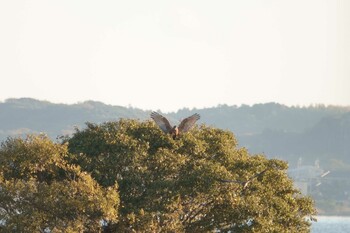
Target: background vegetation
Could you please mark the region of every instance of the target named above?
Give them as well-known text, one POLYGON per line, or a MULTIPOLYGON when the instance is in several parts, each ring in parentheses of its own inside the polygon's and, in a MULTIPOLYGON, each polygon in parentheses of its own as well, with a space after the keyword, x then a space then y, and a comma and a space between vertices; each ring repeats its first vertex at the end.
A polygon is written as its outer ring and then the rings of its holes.
POLYGON ((294 188, 292 180, 286 175, 287 164, 281 160, 269 159, 262 155, 250 155, 246 149, 237 147, 237 141, 231 132, 203 125, 182 136, 179 140, 173 140, 150 121, 121 120, 99 124, 88 123, 83 130, 77 129, 71 137, 64 138, 59 142, 54 142, 45 136, 30 136, 25 139, 11 137, 0 146, 0 217, 3 231, 52 232, 204 232, 216 230, 239 232, 309 232, 309 219, 314 212, 311 199, 303 196, 294 188))
MULTIPOLYGON (((300 160, 302 165, 314 165, 316 160, 324 171, 330 170, 330 174, 322 179, 322 185, 313 188, 314 192, 312 194, 321 213, 326 214, 350 214, 350 208, 342 208, 350 203, 350 182, 348 178, 350 174, 350 122, 350 107, 344 107, 317 105, 306 107, 295 106, 289 107, 275 103, 235 106, 220 105, 216 107, 203 109, 182 109, 177 112, 166 114, 175 125, 178 120, 196 112, 201 114, 200 122, 215 127, 233 132, 239 143, 238 147, 243 147, 253 154, 263 154, 270 158, 276 158, 287 161, 290 168, 295 168, 300 160)), ((75 132, 75 128, 84 129, 86 121, 98 123, 109 121, 116 121, 122 118, 127 118, 144 120, 149 119, 150 112, 130 107, 111 106, 98 102, 89 101, 72 105, 58 104, 30 99, 10 99, 0 104, 0 139, 5 140, 9 135, 13 136, 44 132, 53 140, 59 135, 71 135, 75 132)))

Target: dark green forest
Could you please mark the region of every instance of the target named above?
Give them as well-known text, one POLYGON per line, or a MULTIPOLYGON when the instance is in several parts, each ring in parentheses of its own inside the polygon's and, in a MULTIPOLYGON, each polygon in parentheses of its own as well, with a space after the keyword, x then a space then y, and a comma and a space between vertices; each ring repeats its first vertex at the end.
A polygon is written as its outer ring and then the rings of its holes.
MULTIPOLYGON (((322 184, 314 188, 311 194, 323 208, 329 211, 339 206, 346 206, 349 200, 350 184, 346 179, 350 174, 350 107, 317 105, 309 106, 294 106, 290 107, 276 103, 234 106, 220 105, 215 107, 199 109, 184 109, 165 114, 173 124, 177 124, 179 120, 193 113, 198 113, 202 116, 198 124, 204 124, 222 129, 231 131, 237 139, 239 148, 246 148, 251 154, 263 154, 269 158, 275 158, 287 161, 290 169, 299 166, 314 166, 315 163, 325 171, 331 172, 321 180, 322 184)), ((8 99, 0 104, 0 138, 3 142, 8 136, 23 136, 29 133, 44 133, 54 140, 60 137, 73 134, 76 129, 86 129, 85 122, 92 122, 97 124, 112 121, 116 121, 122 118, 148 120, 151 110, 143 110, 131 107, 111 106, 100 102, 90 101, 70 105, 53 103, 27 98, 20 99, 8 99)), ((350 212, 346 209, 341 213, 346 214, 350 212)))

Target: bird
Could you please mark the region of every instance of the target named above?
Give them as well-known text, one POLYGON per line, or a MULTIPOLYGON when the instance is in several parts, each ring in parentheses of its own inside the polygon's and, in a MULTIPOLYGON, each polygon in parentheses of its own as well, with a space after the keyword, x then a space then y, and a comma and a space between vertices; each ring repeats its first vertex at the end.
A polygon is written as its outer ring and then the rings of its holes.
POLYGON ((225 183, 234 183, 241 184, 243 187, 244 190, 253 180, 254 179, 258 177, 263 175, 264 173, 268 171, 268 169, 266 169, 256 174, 247 180, 246 181, 232 180, 220 179, 216 179, 220 182, 225 183))
POLYGON ((187 132, 193 127, 196 122, 196 121, 200 119, 200 114, 196 113, 182 120, 179 126, 173 125, 175 126, 171 126, 167 118, 156 112, 152 112, 150 116, 160 128, 163 132, 171 135, 174 140, 181 134, 187 132))

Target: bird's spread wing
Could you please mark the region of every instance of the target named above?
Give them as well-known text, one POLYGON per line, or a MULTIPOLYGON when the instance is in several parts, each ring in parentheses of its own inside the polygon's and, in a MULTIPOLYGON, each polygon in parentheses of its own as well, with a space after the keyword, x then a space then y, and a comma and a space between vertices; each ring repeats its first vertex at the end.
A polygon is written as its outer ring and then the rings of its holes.
POLYGON ((178 125, 179 132, 184 133, 186 132, 192 128, 196 122, 196 121, 200 119, 200 115, 196 113, 197 114, 193 114, 193 115, 186 118, 182 120, 179 126, 178 125))
POLYGON ((172 130, 172 128, 168 120, 163 116, 156 112, 152 112, 151 115, 151 117, 155 122, 162 130, 163 132, 168 133, 172 130))

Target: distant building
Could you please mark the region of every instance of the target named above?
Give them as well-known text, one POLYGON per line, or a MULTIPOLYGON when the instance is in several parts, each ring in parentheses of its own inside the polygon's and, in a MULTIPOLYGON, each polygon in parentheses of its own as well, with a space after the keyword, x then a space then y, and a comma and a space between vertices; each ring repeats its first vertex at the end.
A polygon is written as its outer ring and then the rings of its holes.
POLYGON ((315 165, 314 166, 308 165, 301 165, 301 159, 299 159, 297 168, 291 169, 288 172, 289 175, 294 181, 295 186, 304 194, 307 195, 311 193, 313 189, 321 184, 321 179, 328 174, 329 174, 329 171, 326 171, 321 168, 320 168, 318 160, 315 161, 315 165))

